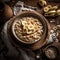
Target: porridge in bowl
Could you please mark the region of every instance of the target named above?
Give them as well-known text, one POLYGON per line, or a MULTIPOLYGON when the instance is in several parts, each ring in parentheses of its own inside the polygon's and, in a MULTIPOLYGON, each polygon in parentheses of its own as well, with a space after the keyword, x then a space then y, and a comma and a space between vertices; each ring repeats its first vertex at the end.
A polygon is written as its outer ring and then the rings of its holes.
POLYGON ((32 17, 23 17, 15 21, 14 25, 13 29, 14 28, 13 30, 16 36, 20 41, 29 42, 34 42, 40 40, 43 34, 43 26, 41 22, 36 18, 32 17))

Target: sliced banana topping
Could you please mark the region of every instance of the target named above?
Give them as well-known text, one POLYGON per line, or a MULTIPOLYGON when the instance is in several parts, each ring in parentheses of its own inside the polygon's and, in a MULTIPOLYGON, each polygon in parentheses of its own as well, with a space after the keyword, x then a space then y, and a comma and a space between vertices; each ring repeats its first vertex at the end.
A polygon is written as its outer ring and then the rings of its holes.
POLYGON ((57 10, 57 15, 60 15, 60 9, 57 10))
POLYGON ((39 5, 42 6, 42 7, 47 5, 47 2, 44 0, 39 0, 39 5))

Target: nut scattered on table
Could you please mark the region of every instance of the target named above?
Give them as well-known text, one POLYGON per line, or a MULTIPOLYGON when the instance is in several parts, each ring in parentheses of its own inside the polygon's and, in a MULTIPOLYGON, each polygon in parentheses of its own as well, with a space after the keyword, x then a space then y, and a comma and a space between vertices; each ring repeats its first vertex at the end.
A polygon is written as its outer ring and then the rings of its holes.
POLYGON ((44 0, 39 0, 39 5, 42 6, 42 7, 47 5, 47 2, 44 0))

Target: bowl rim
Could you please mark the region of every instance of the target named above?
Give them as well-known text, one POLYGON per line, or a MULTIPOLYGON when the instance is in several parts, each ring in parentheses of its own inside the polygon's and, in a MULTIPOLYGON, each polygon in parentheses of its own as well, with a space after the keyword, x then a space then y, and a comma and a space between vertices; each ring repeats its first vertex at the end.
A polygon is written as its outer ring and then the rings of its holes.
MULTIPOLYGON (((37 16, 39 16, 35 18, 37 18, 40 17, 39 18, 38 21, 41 17, 42 21, 43 19, 41 16, 43 15, 36 13, 38 12, 34 12, 28 11, 27 12, 23 12, 17 15, 17 16, 14 21, 12 25, 12 33, 16 39, 23 43, 28 44, 32 44, 38 42, 40 39, 33 42, 26 42, 22 40, 17 37, 14 31, 14 24, 16 20, 20 17, 21 18, 20 16, 24 14, 32 14, 31 18, 33 16, 34 18, 34 14, 37 16)), ((42 36, 42 40, 43 39, 43 35, 44 37, 47 32, 48 31, 46 31, 45 32, 42 36)), ((45 29, 46 30, 47 26, 46 24, 46 27, 43 26, 45 29)), ((46 23, 45 19, 43 22, 46 23)), ((23 17, 24 17, 24 16, 23 15, 23 17)))
MULTIPOLYGON (((47 46, 45 49, 44 53, 46 56, 46 53, 45 53, 47 49, 52 48, 56 50, 57 54, 55 58, 49 58, 52 59, 56 59, 58 57, 59 51, 57 47, 53 45, 49 45, 51 46, 47 46)), ((48 58, 47 55, 46 57, 48 58)))

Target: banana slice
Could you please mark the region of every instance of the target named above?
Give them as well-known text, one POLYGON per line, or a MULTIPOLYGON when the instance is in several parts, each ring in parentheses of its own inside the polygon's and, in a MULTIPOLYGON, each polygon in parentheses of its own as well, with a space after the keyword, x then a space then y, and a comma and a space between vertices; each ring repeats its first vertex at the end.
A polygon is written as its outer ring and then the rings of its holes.
POLYGON ((27 23, 26 21, 25 21, 23 21, 21 22, 23 26, 28 24, 27 23))
POLYGON ((58 10, 57 11, 57 15, 60 15, 60 9, 58 10))
POLYGON ((44 0, 39 0, 39 5, 42 6, 42 7, 47 5, 47 2, 44 0))
POLYGON ((57 10, 58 8, 57 4, 55 7, 54 5, 51 9, 53 10, 57 10))
POLYGON ((48 12, 49 10, 49 8, 48 7, 44 7, 44 12, 48 12))
POLYGON ((52 5, 50 5, 46 6, 50 9, 52 8, 52 5))

